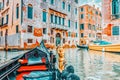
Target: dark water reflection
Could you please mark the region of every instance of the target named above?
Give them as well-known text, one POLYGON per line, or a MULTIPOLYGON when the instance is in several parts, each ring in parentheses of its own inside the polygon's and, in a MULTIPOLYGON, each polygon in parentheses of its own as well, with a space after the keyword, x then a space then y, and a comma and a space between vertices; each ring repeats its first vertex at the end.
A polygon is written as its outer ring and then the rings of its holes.
POLYGON ((75 69, 76 74, 80 76, 81 80, 120 80, 120 54, 102 52, 95 51, 89 50, 91 51, 76 49, 67 49, 65 52, 65 57, 68 65, 73 65, 75 69))

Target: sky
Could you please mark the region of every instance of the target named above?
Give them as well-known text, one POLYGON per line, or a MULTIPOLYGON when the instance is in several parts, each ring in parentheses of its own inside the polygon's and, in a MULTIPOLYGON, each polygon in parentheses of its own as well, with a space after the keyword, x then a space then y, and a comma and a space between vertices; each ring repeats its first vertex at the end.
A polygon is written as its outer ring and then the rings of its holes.
POLYGON ((80 0, 80 5, 87 4, 91 5, 95 5, 95 6, 100 8, 101 10, 101 1, 103 0, 80 0))

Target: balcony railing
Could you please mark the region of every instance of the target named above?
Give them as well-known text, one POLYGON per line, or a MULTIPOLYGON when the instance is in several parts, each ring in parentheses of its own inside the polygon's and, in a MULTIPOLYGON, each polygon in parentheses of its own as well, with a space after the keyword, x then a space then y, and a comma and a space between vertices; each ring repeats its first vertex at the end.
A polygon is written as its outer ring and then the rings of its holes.
POLYGON ((68 30, 70 28, 68 26, 55 24, 54 23, 50 23, 50 27, 55 29, 68 30))
POLYGON ((120 14, 113 14, 112 16, 111 14, 111 19, 114 20, 115 19, 119 19, 120 18, 120 14))

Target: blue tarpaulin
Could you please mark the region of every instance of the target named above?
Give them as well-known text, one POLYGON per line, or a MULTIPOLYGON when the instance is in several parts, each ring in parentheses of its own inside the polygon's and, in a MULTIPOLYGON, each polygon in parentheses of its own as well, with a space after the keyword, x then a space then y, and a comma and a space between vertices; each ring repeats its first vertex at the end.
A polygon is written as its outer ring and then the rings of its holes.
POLYGON ((25 75, 24 78, 26 80, 52 80, 52 72, 48 71, 35 71, 31 72, 29 75, 25 75))

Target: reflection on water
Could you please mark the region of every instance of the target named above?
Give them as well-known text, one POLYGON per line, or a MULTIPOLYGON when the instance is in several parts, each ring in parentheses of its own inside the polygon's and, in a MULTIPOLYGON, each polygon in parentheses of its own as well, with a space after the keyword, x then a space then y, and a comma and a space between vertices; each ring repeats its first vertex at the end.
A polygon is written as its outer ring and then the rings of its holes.
POLYGON ((11 59, 12 58, 13 58, 26 52, 27 51, 22 51, 14 52, 10 52, 10 51, 6 53, 5 51, 0 51, 0 63, 2 63, 11 59))
MULTIPOLYGON (((75 73, 80 76, 81 80, 120 80, 120 54, 102 52, 94 51, 89 50, 91 51, 76 49, 66 49, 65 52, 65 58, 68 65, 73 65, 75 69, 75 73)), ((9 60, 9 59, 21 54, 25 52, 23 51, 19 51, 21 52, 8 52, 7 55, 7 60, 9 60)), ((1 62, 5 60, 6 60, 5 57, 6 55, 4 51, 0 51, 0 60, 1 58, 0 62, 1 62)))
POLYGON ((80 76, 81 80, 89 80, 87 79, 96 80, 120 80, 120 54, 110 53, 103 52, 93 51, 89 50, 91 51, 76 49, 67 49, 65 55, 65 59, 66 57, 67 64, 72 65, 74 66, 76 74, 80 76))

